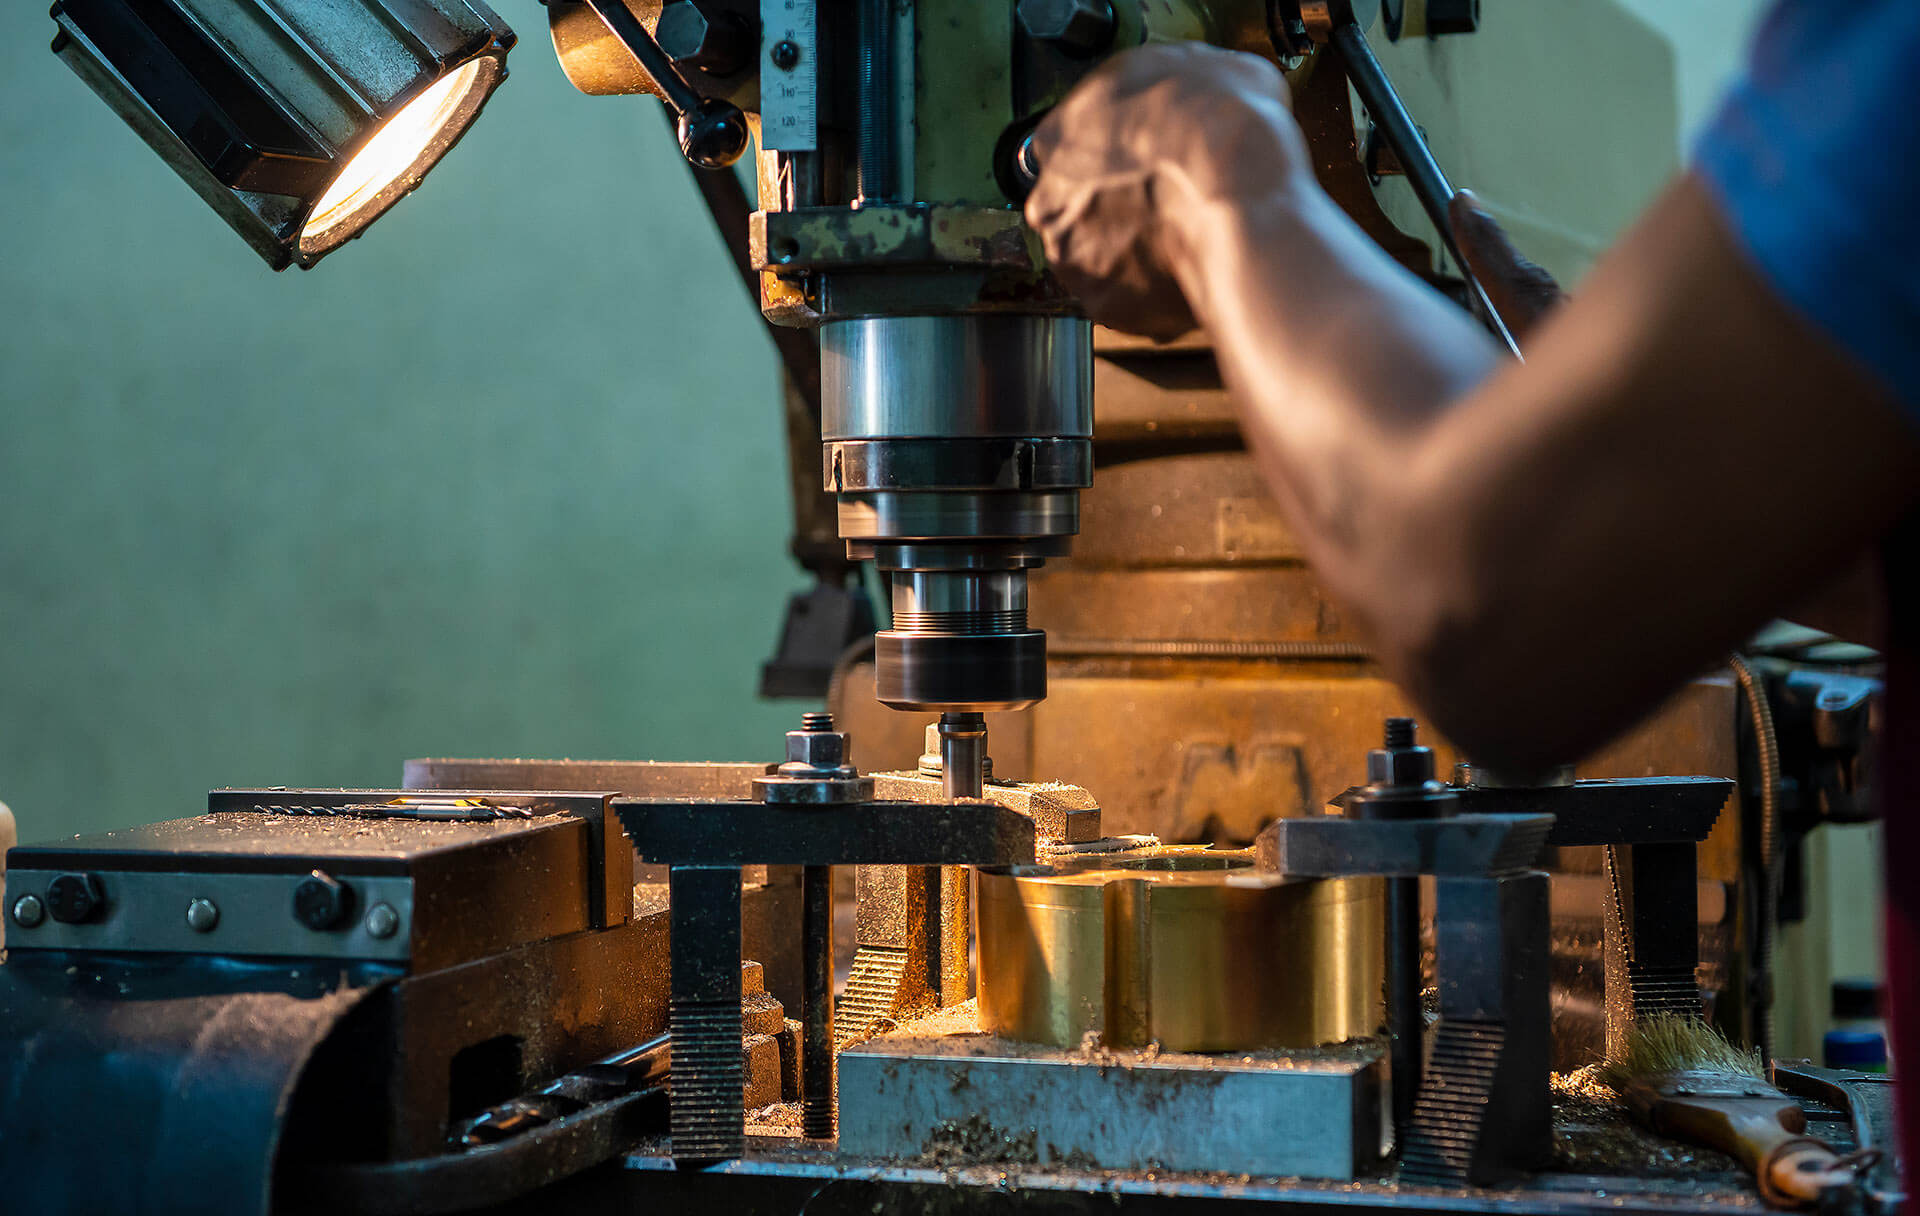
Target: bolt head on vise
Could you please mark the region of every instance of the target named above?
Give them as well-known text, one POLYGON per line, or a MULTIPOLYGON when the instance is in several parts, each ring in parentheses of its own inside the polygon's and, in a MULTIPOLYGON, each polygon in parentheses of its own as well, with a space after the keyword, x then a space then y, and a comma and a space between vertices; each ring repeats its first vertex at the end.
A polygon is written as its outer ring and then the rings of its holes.
POLYGON ((808 713, 803 716, 801 729, 786 733, 786 761, 753 782, 756 795, 765 803, 801 806, 825 806, 872 800, 874 787, 872 778, 861 776, 850 760, 850 742, 847 733, 834 730, 830 713, 808 713))
POLYGON ((1433 751, 1417 743, 1417 725, 1412 718, 1387 718, 1382 747, 1369 751, 1366 768, 1368 784, 1348 791, 1342 798, 1349 818, 1396 818, 1441 817, 1455 813, 1459 803, 1456 789, 1436 779, 1436 763, 1433 751))

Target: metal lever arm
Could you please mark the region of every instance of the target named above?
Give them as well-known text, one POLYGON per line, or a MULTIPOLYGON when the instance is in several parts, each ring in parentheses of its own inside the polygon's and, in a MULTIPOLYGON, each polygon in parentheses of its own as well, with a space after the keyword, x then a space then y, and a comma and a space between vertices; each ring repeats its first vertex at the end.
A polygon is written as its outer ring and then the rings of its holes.
POLYGON ((1327 40, 1340 51, 1348 77, 1383 137, 1396 155, 1415 194, 1433 224, 1447 252, 1459 267, 1481 317, 1517 360, 1522 355, 1512 331, 1462 253, 1455 238, 1449 212, 1454 189, 1372 51, 1359 24, 1349 10, 1327 29, 1327 40))
POLYGON ((732 165, 744 153, 750 136, 745 117, 737 106, 721 98, 704 98, 687 83, 653 36, 621 0, 585 0, 587 4, 659 88, 666 105, 673 111, 681 150, 689 161, 704 169, 719 169, 732 165))

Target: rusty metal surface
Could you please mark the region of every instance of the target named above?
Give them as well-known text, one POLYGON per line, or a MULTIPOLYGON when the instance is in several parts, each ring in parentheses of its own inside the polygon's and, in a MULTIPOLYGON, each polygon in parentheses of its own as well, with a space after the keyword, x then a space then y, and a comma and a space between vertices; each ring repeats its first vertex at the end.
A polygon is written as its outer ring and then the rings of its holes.
POLYGON ((971 923, 971 901, 967 871, 956 867, 860 866, 856 874, 855 955, 835 1034, 842 1043, 865 1039, 887 1024, 931 1010, 956 1005, 971 997, 968 970, 971 923))
MULTIPOLYGON (((1030 783, 990 779, 983 787, 981 797, 1032 819, 1038 838, 1050 843, 1085 843, 1101 837, 1101 808, 1087 789, 1058 782, 1030 783)), ((933 803, 944 801, 943 778, 914 772, 873 772, 876 798, 933 803)))
POLYGON ((1267 490, 1251 454, 1237 450, 1179 453, 1101 465, 1093 487, 1082 494, 1082 532, 1064 569, 1175 567, 1281 563, 1299 566, 1305 553, 1267 490))
POLYGON ((1096 444, 1126 445, 1202 442, 1237 448, 1241 442, 1237 412, 1220 381, 1217 365, 1210 348, 1097 351, 1095 360, 1096 444))
POLYGON ((1272 666, 1209 671, 1173 663, 1164 675, 1105 675, 1063 679, 1034 721, 1033 761, 1044 772, 1096 774, 1109 834, 1150 833, 1172 842, 1248 843, 1273 817, 1318 813, 1335 794, 1362 779, 1354 759, 1374 743, 1380 720, 1402 709, 1404 701, 1392 686, 1376 678, 1290 673, 1272 666))
POLYGON ((1161 1051, 1072 1050, 1018 1043, 1000 1037, 929 1025, 953 1020, 943 1015, 843 1053, 842 1151, 859 1156, 925 1162, 950 1169, 977 1162, 1156 1171, 1199 1170, 1348 1180, 1377 1161, 1381 1145, 1378 1049, 1357 1043, 1322 1051, 1205 1056, 1161 1051))
POLYGON ((754 267, 786 274, 851 268, 965 266, 1034 273, 1041 260, 1037 236, 1027 229, 1019 212, 1000 207, 905 204, 873 204, 854 211, 839 206, 755 213, 750 220, 749 249, 754 267))
POLYGON ((409 789, 542 790, 612 791, 631 797, 686 798, 751 798, 753 779, 765 774, 767 765, 755 762, 682 762, 553 760, 506 758, 474 759, 422 758, 405 761, 402 785, 409 789))
POLYGON ((1247 1210, 1251 1204, 1296 1216, 1405 1216, 1409 1211, 1484 1216, 1521 1212, 1539 1216, 1725 1216, 1766 1210, 1731 1171, 1682 1179, 1607 1173, 1543 1175, 1524 1185, 1476 1192, 1405 1187, 1378 1175, 1334 1182, 1226 1174, 1184 1174, 1158 1169, 1117 1170, 1034 1163, 1022 1139, 997 1158, 966 1166, 930 1158, 907 1162, 801 1154, 767 1145, 745 1159, 715 1170, 686 1172, 651 1145, 623 1160, 620 1169, 582 1176, 577 1186, 541 1196, 527 1211, 584 1210, 746 1211, 824 1216, 872 1216, 876 1212, 934 1212, 958 1216, 1084 1211, 1096 1208, 1123 1216, 1189 1216, 1247 1210))
POLYGON ((1036 572, 1030 578, 1029 622, 1034 628, 1073 638, 1232 641, 1304 640, 1357 642, 1363 640, 1306 567, 1285 565, 1143 569, 1085 568, 1072 563, 1036 572))
MULTIPOLYGON (((1380 721, 1414 709, 1402 692, 1362 664, 1340 673, 1323 664, 1182 660, 1100 660, 1055 664, 1050 699, 1034 710, 990 718, 997 772, 1042 775, 1078 783, 1099 797, 1107 834, 1152 833, 1170 841, 1246 842, 1279 813, 1315 814, 1337 794, 1362 778, 1355 758, 1374 744, 1380 721)), ((1692 682, 1637 727, 1577 766, 1581 777, 1730 776, 1735 772, 1732 687, 1715 676, 1692 682)), ((876 765, 910 765, 918 753, 925 716, 891 713, 857 695, 867 677, 858 668, 846 682, 841 715, 876 765)), ((1723 815, 1702 849, 1702 876, 1729 881, 1737 876, 1738 817, 1723 815)), ((1568 848, 1559 864, 1577 872, 1600 873, 1599 857, 1568 848)), ((1446 740, 1433 740, 1443 773, 1460 757, 1446 740)))

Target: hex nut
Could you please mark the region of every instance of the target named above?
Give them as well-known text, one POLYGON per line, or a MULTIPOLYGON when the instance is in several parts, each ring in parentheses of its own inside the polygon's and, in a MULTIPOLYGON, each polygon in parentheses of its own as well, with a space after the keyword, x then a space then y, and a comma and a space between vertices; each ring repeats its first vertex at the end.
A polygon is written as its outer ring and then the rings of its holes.
POLYGON ((13 904, 11 910, 14 921, 23 928, 35 928, 45 921, 46 911, 45 906, 39 897, 31 894, 21 895, 13 904))
POLYGON ((786 734, 786 756, 788 763, 805 765, 813 769, 836 770, 848 764, 848 737, 843 733, 832 731, 793 731, 786 734))
POLYGON ((1081 57, 1097 54, 1111 44, 1115 30, 1115 16, 1110 0, 1020 0, 1015 12, 1021 29, 1030 38, 1052 44, 1066 54, 1081 57))
POLYGON ((751 52, 749 32, 737 16, 703 0, 674 0, 662 8, 655 30, 655 41, 676 65, 692 67, 710 75, 725 76, 738 72, 744 67, 751 52))
POLYGON ((211 932, 218 925, 220 916, 219 909, 211 900, 204 898, 194 898, 189 903, 185 912, 185 920, 190 929, 199 933, 211 932))
POLYGON ((393 937, 399 928, 400 920, 399 914, 390 904, 380 902, 374 904, 368 911, 365 921, 365 927, 368 934, 374 938, 383 940, 393 937))
POLYGON ((1368 753, 1367 776, 1371 785, 1403 787, 1418 786, 1435 778, 1434 756, 1429 748, 1374 749, 1368 753))

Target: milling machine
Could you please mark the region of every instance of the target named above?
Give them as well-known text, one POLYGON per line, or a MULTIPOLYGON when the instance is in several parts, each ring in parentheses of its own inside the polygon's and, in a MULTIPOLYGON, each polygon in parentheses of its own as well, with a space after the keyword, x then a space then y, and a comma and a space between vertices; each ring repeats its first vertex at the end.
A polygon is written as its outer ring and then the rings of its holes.
MULTIPOLYGON (((764 691, 819 699, 774 764, 415 759, 396 790, 215 790, 204 815, 9 852, 0 1085, 16 1113, 0 1143, 0 1188, 40 1210, 421 1212, 727 1204, 762 1211, 1107 1204, 1140 1210, 1258 1204, 1465 1210, 1723 1212, 1757 1202, 1736 1171, 1630 1131, 1550 1080, 1604 1052, 1649 1012, 1707 1014, 1737 1038, 1764 1041, 1787 762, 1812 814, 1842 820, 1862 806, 1869 655, 1816 649, 1704 676, 1606 753, 1522 783, 1420 740, 1405 703, 1316 584, 1245 453, 1209 351, 1193 339, 1157 347, 1094 331, 1051 277, 1018 205, 1037 171, 1026 139, 1045 112, 1102 59, 1148 40, 1201 39, 1281 61, 1325 187, 1395 258, 1500 326, 1431 226, 1449 188, 1431 149, 1473 150, 1448 113, 1407 113, 1387 74, 1429 99, 1514 53, 1495 30, 1549 32, 1556 15, 1507 8, 1482 25, 1477 0, 1002 0, 547 0, 559 63, 584 93, 659 95, 785 363, 798 556, 819 585, 794 601, 764 691), (883 574, 889 628, 875 631, 859 568, 883 574), (753 143, 757 210, 729 167, 753 143)), ((314 35, 265 0, 60 0, 61 51, 273 261, 318 261, 288 165, 353 154, 310 116, 259 139, 257 103, 301 98, 276 50, 314 35), (234 11, 259 10, 249 38, 204 36, 234 11), (291 158, 285 128, 321 150, 291 158)), ((474 3, 386 4, 439 71, 503 62, 512 35, 474 3)), ((1884 1084, 1805 1069, 1782 1071, 1830 1136, 1865 1146, 1884 1113, 1884 1084)), ((311 90, 375 94, 333 55, 311 90)), ((1888 1205, 1884 1170, 1845 1202, 1888 1205)), ((1577 248, 1581 223, 1534 218, 1577 248)), ((422 174, 458 131, 406 168, 422 174)), ((405 189, 369 190, 377 214, 405 189)))

